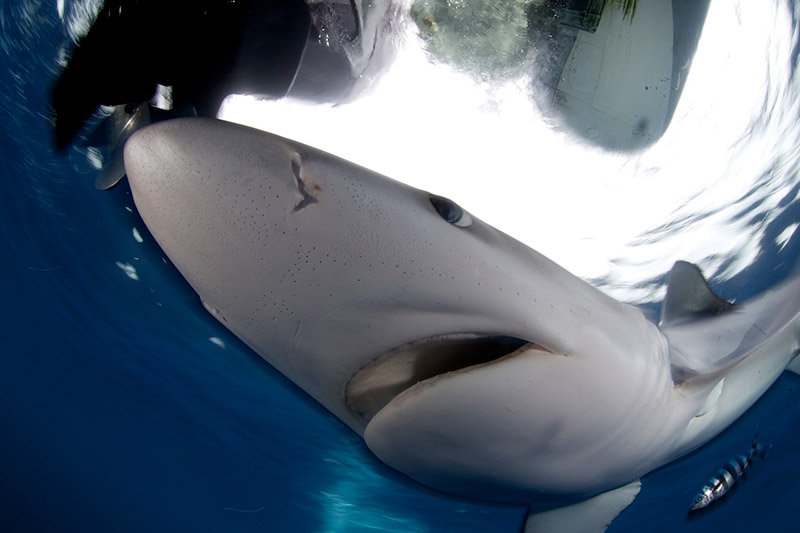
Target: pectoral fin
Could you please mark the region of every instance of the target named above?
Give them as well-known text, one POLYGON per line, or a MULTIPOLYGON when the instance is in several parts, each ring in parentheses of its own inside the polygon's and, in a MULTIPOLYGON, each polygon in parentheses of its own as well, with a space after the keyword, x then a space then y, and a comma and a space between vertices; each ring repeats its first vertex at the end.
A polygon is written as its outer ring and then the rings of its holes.
POLYGON ((602 533, 619 514, 632 503, 640 491, 641 482, 637 480, 629 484, 599 495, 576 504, 543 512, 529 514, 522 533, 602 533))

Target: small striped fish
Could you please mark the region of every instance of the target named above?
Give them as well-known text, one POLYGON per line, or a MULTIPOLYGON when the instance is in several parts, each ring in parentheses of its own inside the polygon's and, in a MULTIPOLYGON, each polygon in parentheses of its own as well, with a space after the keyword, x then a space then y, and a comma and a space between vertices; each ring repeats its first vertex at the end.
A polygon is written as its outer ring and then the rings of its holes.
POLYGON ((765 449, 760 445, 757 434, 753 441, 751 449, 747 455, 741 455, 730 461, 718 471, 716 475, 710 479, 706 485, 702 487, 691 507, 690 512, 703 508, 722 497, 745 473, 755 458, 764 459, 771 446, 765 449))

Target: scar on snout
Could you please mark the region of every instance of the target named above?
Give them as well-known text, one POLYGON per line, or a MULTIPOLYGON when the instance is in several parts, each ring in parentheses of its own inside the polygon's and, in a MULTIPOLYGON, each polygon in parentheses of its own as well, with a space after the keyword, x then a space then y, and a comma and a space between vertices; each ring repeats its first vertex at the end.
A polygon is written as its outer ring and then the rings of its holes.
MULTIPOLYGON (((307 191, 305 182, 301 179, 301 174, 302 158, 298 153, 296 156, 292 158, 291 167, 297 183, 298 190, 302 196, 302 200, 292 209, 295 213, 310 205, 318 202, 318 200, 307 191)), ((312 189, 318 191, 320 190, 319 186, 313 185, 312 189)))

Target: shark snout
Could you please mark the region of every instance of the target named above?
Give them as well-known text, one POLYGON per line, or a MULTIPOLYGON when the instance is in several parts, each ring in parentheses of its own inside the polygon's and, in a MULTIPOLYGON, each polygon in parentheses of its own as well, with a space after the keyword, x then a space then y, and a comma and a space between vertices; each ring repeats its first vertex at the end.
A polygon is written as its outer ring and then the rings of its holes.
POLYGON ((249 127, 233 127, 221 121, 191 118, 170 120, 151 125, 136 132, 128 141, 125 148, 125 168, 140 211, 192 213, 199 209, 250 211, 256 202, 262 208, 259 214, 270 222, 289 213, 298 212, 318 202, 323 188, 319 182, 309 178, 304 170, 306 163, 301 146, 279 137, 264 133, 253 136, 249 127), (222 152, 222 156, 208 156, 222 152))

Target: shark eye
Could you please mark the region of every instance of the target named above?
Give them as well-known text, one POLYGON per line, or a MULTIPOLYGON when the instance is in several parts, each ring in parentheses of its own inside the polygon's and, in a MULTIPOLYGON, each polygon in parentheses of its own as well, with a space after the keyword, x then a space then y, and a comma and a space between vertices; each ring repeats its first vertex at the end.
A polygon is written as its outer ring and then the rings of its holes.
POLYGON ((472 223, 472 217, 457 204, 446 198, 434 195, 430 195, 430 201, 437 212, 444 220, 451 224, 461 227, 469 227, 472 223))

